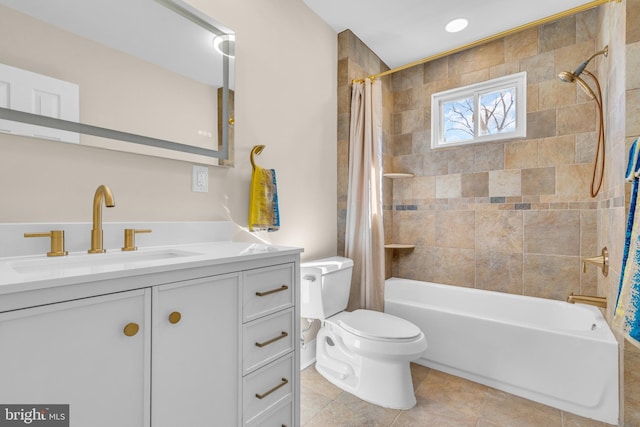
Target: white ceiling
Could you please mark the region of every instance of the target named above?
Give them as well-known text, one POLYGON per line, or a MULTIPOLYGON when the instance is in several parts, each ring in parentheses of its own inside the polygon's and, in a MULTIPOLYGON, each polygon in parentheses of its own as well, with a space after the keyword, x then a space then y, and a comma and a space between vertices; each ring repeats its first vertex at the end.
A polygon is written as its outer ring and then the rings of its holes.
POLYGON ((537 0, 533 1, 515 0, 457 0, 453 2, 429 0, 303 0, 307 5, 326 22, 338 32, 349 29, 357 36, 392 69, 499 33, 555 14, 591 2, 583 0, 537 0), (466 18, 469 22, 468 28, 458 33, 447 33, 443 27, 454 18, 466 18))

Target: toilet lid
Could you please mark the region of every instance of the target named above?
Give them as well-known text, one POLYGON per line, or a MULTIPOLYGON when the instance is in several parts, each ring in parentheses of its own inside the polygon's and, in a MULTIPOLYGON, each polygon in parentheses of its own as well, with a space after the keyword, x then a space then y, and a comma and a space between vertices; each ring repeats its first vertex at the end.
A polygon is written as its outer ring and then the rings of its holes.
POLYGON ((342 312, 335 316, 338 324, 346 330, 354 334, 365 338, 391 340, 404 340, 415 339, 421 334, 421 330, 414 324, 404 319, 386 313, 369 310, 356 310, 352 312, 342 312))

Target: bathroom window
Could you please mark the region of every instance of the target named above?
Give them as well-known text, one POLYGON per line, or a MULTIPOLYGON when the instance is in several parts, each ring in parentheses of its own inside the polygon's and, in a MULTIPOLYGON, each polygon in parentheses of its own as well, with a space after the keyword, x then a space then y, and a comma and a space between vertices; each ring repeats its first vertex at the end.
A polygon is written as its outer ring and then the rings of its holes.
POLYGON ((433 94, 431 102, 432 119, 432 148, 439 148, 507 139, 524 138, 526 134, 526 72, 522 72, 459 88, 433 94))

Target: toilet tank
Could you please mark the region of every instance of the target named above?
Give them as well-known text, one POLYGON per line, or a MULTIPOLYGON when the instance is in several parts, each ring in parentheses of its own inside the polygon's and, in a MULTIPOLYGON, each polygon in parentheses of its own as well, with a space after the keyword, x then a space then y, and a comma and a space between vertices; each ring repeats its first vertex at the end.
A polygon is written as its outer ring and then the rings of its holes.
POLYGON ((301 317, 313 319, 324 319, 346 309, 349 299, 353 266, 353 260, 342 257, 332 257, 301 263, 301 317))

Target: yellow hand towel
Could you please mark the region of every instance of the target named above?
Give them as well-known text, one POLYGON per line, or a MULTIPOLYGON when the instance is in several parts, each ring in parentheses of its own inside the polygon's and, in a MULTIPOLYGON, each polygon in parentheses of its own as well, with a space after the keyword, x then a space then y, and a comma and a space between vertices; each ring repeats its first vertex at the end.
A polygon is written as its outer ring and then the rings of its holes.
POLYGON ((252 174, 250 190, 249 223, 249 227, 250 231, 277 231, 280 227, 276 177, 275 169, 264 169, 256 165, 253 160, 254 153, 259 154, 265 146, 255 146, 251 153, 251 161, 253 169, 252 174))

